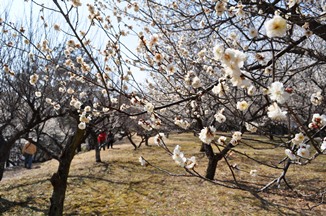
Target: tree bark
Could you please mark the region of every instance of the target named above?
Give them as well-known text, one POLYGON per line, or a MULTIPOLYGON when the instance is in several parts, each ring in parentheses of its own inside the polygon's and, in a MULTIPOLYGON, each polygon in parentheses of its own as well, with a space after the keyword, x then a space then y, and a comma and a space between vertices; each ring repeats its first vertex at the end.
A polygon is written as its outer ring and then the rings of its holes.
POLYGON ((206 176, 204 176, 208 179, 213 180, 215 176, 217 166, 218 162, 218 161, 216 157, 210 157, 209 159, 208 166, 206 172, 206 176))
POLYGON ((149 141, 148 143, 150 136, 146 135, 145 135, 145 146, 149 146, 149 141))
POLYGON ((51 216, 59 216, 63 215, 63 211, 65 195, 67 186, 67 181, 70 168, 71 162, 75 154, 77 148, 83 140, 84 136, 84 130, 77 129, 77 131, 74 136, 69 139, 66 146, 63 151, 59 159, 59 165, 58 170, 51 178, 51 183, 53 187, 53 191, 51 199, 50 198, 51 204, 49 214, 51 216))
POLYGON ((96 143, 95 146, 95 156, 96 162, 101 162, 100 150, 99 146, 97 142, 94 143, 96 143))
POLYGON ((207 144, 203 143, 202 144, 200 150, 200 152, 205 152, 205 145, 207 144))
POLYGON ((228 152, 230 149, 234 147, 230 142, 220 153, 216 154, 214 154, 213 150, 211 145, 206 145, 205 150, 206 148, 206 154, 209 160, 208 165, 206 171, 206 178, 212 180, 214 179, 217 167, 218 161, 219 161, 224 158, 224 157, 228 152))
POLYGON ((206 155, 207 156, 209 160, 208 165, 206 171, 206 175, 205 177, 211 180, 213 180, 215 175, 218 161, 216 159, 216 155, 214 153, 213 149, 211 145, 203 144, 207 146, 204 147, 206 155))
POLYGON ((130 143, 133 145, 135 151, 137 148, 137 146, 132 139, 132 135, 131 134, 127 134, 127 137, 130 143))
POLYGON ((5 165, 9 157, 11 145, 10 143, 4 141, 0 143, 0 181, 2 180, 5 168, 5 165))

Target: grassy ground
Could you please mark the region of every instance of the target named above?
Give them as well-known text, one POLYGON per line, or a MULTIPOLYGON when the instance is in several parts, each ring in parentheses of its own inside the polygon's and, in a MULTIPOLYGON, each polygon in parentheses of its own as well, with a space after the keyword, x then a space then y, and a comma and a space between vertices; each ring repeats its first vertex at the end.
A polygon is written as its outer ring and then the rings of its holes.
MULTIPOLYGON (((139 156, 143 156, 152 163, 177 174, 185 174, 182 168, 178 167, 166 153, 154 145, 147 147, 143 146, 136 152, 130 144, 122 144, 111 150, 101 151, 102 163, 95 163, 94 151, 78 154, 73 161, 70 175, 65 203, 65 215, 221 215, 326 215, 326 205, 318 205, 322 200, 321 192, 325 191, 325 158, 320 157, 312 163, 304 167, 292 166, 288 173, 288 181, 294 189, 290 190, 283 185, 278 189, 273 187, 268 192, 258 193, 225 188, 194 177, 176 177, 170 176, 152 167, 141 167, 138 161, 139 156)), ((57 169, 57 162, 52 161, 41 164, 35 164, 32 170, 21 169, 6 172, 4 180, 0 182, 0 215, 46 215, 52 190, 49 180, 51 174, 57 169)), ((251 162, 243 163, 247 161, 244 156, 234 154, 228 157, 231 164, 238 164, 241 171, 235 173, 238 181, 257 188, 261 187, 279 175, 282 170, 276 170, 251 162), (257 170, 259 176, 253 177, 248 174, 253 169, 257 170)), ((198 158, 198 171, 204 175, 207 162, 206 156, 199 152, 200 144, 198 139, 189 134, 171 135, 167 142, 172 148, 178 143, 187 157, 194 155, 198 158)), ((269 161, 273 164, 277 164, 284 156, 284 151, 279 149, 259 150, 253 150, 242 144, 235 148, 253 157, 269 161)), ((218 166, 216 178, 225 183, 233 178, 224 160, 218 166)), ((264 147, 260 142, 247 141, 247 143, 259 148, 264 147)))

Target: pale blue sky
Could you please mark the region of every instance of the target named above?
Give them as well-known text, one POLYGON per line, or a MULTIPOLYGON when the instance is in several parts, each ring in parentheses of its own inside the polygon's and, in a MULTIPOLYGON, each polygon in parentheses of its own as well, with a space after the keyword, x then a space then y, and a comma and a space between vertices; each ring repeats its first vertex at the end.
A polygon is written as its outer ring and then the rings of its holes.
MULTIPOLYGON (((26 23, 26 20, 30 20, 31 11, 33 16, 32 19, 34 24, 37 19, 39 19, 41 7, 31 3, 30 1, 26 2, 23 0, 1 0, 0 7, 0 14, 1 18, 5 19, 5 16, 9 16, 9 20, 16 23, 26 23)), ((56 23, 60 25, 63 30, 64 28, 65 22, 62 16, 59 16, 53 12, 49 11, 44 11, 44 16, 50 18, 49 23, 50 28, 50 23, 56 23)), ((89 34, 88 38, 95 42, 99 46, 104 46, 107 40, 105 35, 99 33, 94 30, 89 34)), ((82 0, 82 7, 78 7, 79 13, 79 19, 82 21, 79 23, 87 22, 87 16, 88 14, 86 4, 89 2, 95 2, 90 0, 82 0)), ((122 39, 123 42, 129 49, 134 50, 136 49, 138 42, 138 38, 135 36, 128 36, 122 39)), ((146 76, 145 72, 141 72, 137 69, 132 69, 135 77, 138 82, 143 82, 146 76)), ((36 0, 36 2, 50 8, 57 8, 51 0, 36 0)), ((38 22, 38 26, 32 25, 33 31, 38 30, 42 28, 42 23, 38 22)), ((118 25, 115 18, 114 20, 112 17, 113 25, 118 25)), ((60 39, 61 38, 55 38, 60 39)))

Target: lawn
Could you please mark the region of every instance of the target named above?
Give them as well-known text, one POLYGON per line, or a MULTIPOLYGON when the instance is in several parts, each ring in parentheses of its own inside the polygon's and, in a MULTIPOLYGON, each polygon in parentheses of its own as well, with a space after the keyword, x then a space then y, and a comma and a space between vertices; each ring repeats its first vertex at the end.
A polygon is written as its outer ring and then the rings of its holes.
MULTIPOLYGON (((141 155, 151 163, 175 174, 187 174, 183 169, 175 164, 171 157, 151 141, 151 146, 144 146, 134 151, 132 145, 126 142, 116 146, 111 150, 101 151, 102 163, 95 163, 95 151, 80 153, 74 158, 69 177, 64 211, 64 215, 326 215, 326 205, 319 205, 323 197, 321 193, 325 191, 325 167, 326 161, 325 157, 321 157, 306 166, 291 166, 287 175, 287 180, 294 190, 290 190, 282 183, 280 188, 273 187, 266 192, 254 192, 281 174, 282 170, 272 169, 260 164, 247 160, 245 156, 234 154, 228 156, 229 163, 238 165, 240 171, 234 172, 238 182, 250 186, 253 191, 226 188, 195 177, 175 177, 150 166, 144 167, 139 164, 138 159, 141 155), (253 177, 249 174, 252 169, 257 170, 257 176, 253 177)), ((21 169, 6 172, 5 177, 0 183, 0 215, 46 215, 49 206, 52 189, 49 179, 57 166, 57 161, 49 161, 41 164, 34 164, 34 169, 30 170, 21 169)), ((197 171, 203 175, 208 161, 204 154, 199 152, 200 146, 199 139, 189 134, 176 134, 169 137, 166 144, 173 149, 178 143, 187 157, 196 156, 198 161, 197 171)), ((267 146, 261 142, 248 140, 244 142, 262 150, 254 150, 243 144, 238 145, 235 149, 251 157, 262 160, 271 165, 277 165, 284 156, 284 149, 263 149, 267 146)), ((232 179, 231 172, 223 159, 218 165, 216 179, 220 182, 228 184, 232 179)), ((259 140, 264 141, 263 137, 251 136, 249 138, 259 138, 259 140)))

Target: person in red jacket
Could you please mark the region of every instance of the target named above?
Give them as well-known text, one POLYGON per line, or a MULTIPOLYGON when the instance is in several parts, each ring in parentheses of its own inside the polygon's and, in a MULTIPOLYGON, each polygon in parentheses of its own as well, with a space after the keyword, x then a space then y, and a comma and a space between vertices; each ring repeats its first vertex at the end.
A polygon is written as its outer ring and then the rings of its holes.
POLYGON ((102 147, 104 151, 105 150, 105 146, 106 138, 107 136, 105 131, 101 131, 97 138, 98 144, 98 145, 101 150, 102 147))

